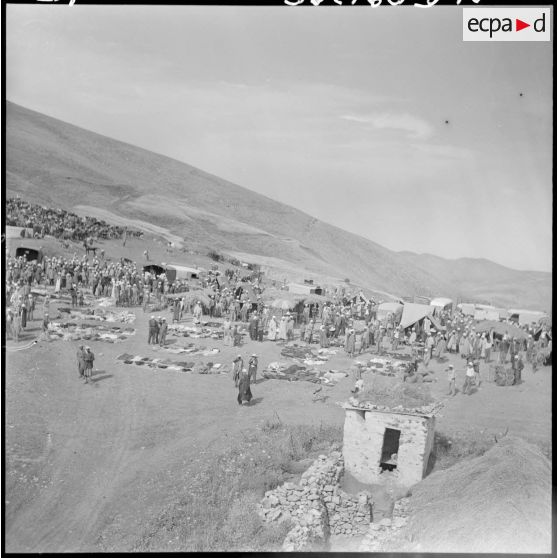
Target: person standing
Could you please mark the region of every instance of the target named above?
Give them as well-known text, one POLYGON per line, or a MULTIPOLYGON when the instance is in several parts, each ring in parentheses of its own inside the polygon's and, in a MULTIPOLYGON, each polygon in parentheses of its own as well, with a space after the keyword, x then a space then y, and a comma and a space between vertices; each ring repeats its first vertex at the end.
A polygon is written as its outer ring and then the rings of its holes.
POLYGON ((29 321, 33 321, 34 317, 35 303, 35 299, 33 294, 29 293, 28 298, 28 306, 27 304, 28 310, 28 319, 29 321))
POLYGON ((277 335, 277 323, 276 319, 274 315, 272 315, 270 319, 268 330, 268 340, 275 341, 276 341, 277 335))
POLYGON ((523 367, 524 369, 524 364, 519 354, 514 356, 513 364, 514 378, 514 385, 518 385, 522 383, 522 378, 521 380, 522 373, 523 367))
POLYGON ((162 320, 159 331, 159 345, 163 348, 166 344, 166 338, 168 327, 168 325, 165 317, 163 317, 162 320))
POLYGON ((346 346, 346 351, 349 357, 352 358, 354 357, 355 347, 355 333, 354 329, 350 328, 347 333, 346 346))
POLYGON ((85 383, 89 383, 90 379, 92 378, 93 370, 93 364, 95 357, 89 346, 86 346, 83 354, 84 366, 84 373, 85 383))
POLYGON ((238 383, 238 393, 237 400, 239 405, 241 405, 245 402, 249 403, 252 399, 252 395, 250 387, 250 377, 245 368, 240 371, 240 377, 238 383))
POLYGON ((78 378, 80 379, 84 379, 85 362, 84 355, 84 346, 80 345, 78 348, 76 356, 77 357, 78 373, 78 378))
POLYGON ((326 348, 330 345, 329 344, 326 331, 324 326, 323 323, 320 327, 319 331, 320 339, 320 347, 322 348, 326 348))
POLYGON ((448 395, 455 396, 456 392, 456 376, 455 371, 453 365, 450 364, 447 369, 448 378, 449 386, 449 391, 448 395))
POLYGON ((158 330, 158 323, 154 316, 152 315, 148 323, 149 331, 148 340, 148 344, 155 344, 156 342, 158 330))
POLYGON ((233 376, 233 380, 236 388, 237 387, 238 387, 240 376, 240 374, 243 368, 243 360, 241 355, 239 354, 233 361, 233 370, 232 368, 233 376))
POLYGON ((502 338, 500 342, 499 360, 500 364, 505 364, 507 355, 509 348, 509 339, 508 332, 506 331, 502 338))
POLYGON ((256 354, 252 354, 249 360, 248 367, 248 374, 250 378, 251 382, 256 383, 256 379, 258 363, 258 358, 256 354))
POLYGON ((367 351, 370 344, 370 332, 368 324, 365 324, 363 333, 362 334, 361 339, 361 343, 359 351, 359 355, 360 354, 367 351))
POLYGON ((470 396, 470 390, 473 384, 475 376, 475 372, 472 361, 469 361, 467 367, 465 377, 465 382, 463 388, 463 393, 470 396))
POLYGON ((310 345, 313 341, 313 336, 315 323, 314 318, 311 318, 305 332, 306 338, 306 342, 310 345))
POLYGON ((424 350, 424 357, 423 362, 425 367, 428 367, 430 360, 432 356, 432 350, 434 345, 434 341, 430 332, 428 332, 426 338, 424 350))

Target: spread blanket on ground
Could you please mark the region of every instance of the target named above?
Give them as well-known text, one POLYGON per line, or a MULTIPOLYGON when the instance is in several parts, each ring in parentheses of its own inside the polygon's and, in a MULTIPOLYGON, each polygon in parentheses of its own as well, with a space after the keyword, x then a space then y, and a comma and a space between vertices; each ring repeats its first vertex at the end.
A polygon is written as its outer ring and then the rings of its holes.
POLYGON ((120 361, 126 364, 133 364, 139 366, 143 366, 154 369, 165 369, 184 372, 191 372, 203 374, 216 374, 226 372, 226 368, 220 363, 197 363, 185 361, 173 361, 169 359, 164 359, 124 353, 115 358, 120 361))
POLYGON ((84 340, 101 341, 113 343, 123 341, 136 334, 136 330, 130 327, 113 326, 111 327, 98 324, 78 324, 70 322, 69 323, 51 322, 48 326, 48 339, 55 340, 71 341, 84 340))

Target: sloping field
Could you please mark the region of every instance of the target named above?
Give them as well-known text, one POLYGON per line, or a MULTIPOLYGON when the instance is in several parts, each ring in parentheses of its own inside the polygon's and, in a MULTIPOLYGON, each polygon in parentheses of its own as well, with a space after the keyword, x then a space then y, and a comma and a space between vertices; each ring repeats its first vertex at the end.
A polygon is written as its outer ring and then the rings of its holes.
POLYGON ((536 446, 516 437, 505 437, 482 456, 464 461, 446 470, 434 473, 412 489, 411 504, 411 517, 408 525, 404 527, 396 541, 391 541, 389 546, 398 552, 413 552, 522 553, 550 553, 552 536, 552 474, 550 462, 536 446))
MULTIPOLYGON (((487 271, 489 262, 475 260, 478 270, 474 277, 461 274, 455 263, 439 258, 436 266, 427 266, 417 259, 390 251, 371 241, 322 222, 298 210, 180 162, 158 154, 93 133, 8 102, 6 106, 6 162, 8 195, 18 194, 32 202, 69 209, 79 206, 95 207, 125 218, 149 223, 187 241, 188 246, 200 250, 237 251, 264 257, 271 256, 290 262, 300 269, 300 281, 307 271, 343 279, 347 278, 358 285, 403 296, 438 295, 485 298, 487 285, 494 285, 494 277, 487 271)), ((529 272, 517 272, 499 267, 508 272, 504 280, 498 280, 494 302, 545 309, 550 305, 551 274, 541 274, 542 287, 535 288, 529 272)))

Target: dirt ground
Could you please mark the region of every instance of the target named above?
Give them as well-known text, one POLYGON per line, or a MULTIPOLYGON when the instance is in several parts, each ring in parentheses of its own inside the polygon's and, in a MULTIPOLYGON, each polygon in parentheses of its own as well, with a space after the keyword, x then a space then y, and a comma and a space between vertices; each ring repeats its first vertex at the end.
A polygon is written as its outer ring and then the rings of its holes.
MULTIPOLYGON (((75 354, 78 342, 42 341, 26 349, 16 350, 38 337, 42 315, 40 309, 18 345, 8 339, 5 371, 6 391, 5 427, 6 471, 5 543, 7 552, 69 552, 128 551, 136 549, 151 527, 151 522, 185 486, 187 478, 204 465, 205 458, 239 441, 241 434, 279 416, 283 422, 297 424, 321 423, 343 425, 344 413, 338 403, 347 400, 355 378, 349 377, 322 391, 329 397, 323 402, 311 402, 315 384, 261 379, 251 388, 255 399, 250 407, 239 407, 232 379, 226 374, 204 375, 127 365, 115 359, 121 353, 161 356, 160 352, 147 346, 147 315, 135 308, 137 334, 122 343, 88 342, 96 356, 94 382, 86 386, 78 377, 75 354)), ((438 381, 431 385, 434 397, 447 401, 435 428, 447 436, 510 432, 534 442, 551 445, 551 367, 540 369, 534 376, 527 366, 523 385, 503 388, 484 382, 471 396, 446 396, 445 363, 430 363, 438 381)), ((215 339, 193 340, 209 348, 217 347, 221 350, 215 357, 187 356, 187 360, 229 363, 238 352, 247 359, 252 352, 259 354, 260 370, 269 362, 280 360, 280 345, 270 342, 248 342, 240 348, 228 348, 215 339)), ((322 367, 326 369, 348 369, 351 361, 341 351, 322 367)), ((458 372, 458 386, 463 380, 465 367, 459 357, 449 356, 458 372)), ((174 550, 173 541, 165 541, 167 550, 174 550)), ((183 355, 164 355, 182 361, 183 355)))

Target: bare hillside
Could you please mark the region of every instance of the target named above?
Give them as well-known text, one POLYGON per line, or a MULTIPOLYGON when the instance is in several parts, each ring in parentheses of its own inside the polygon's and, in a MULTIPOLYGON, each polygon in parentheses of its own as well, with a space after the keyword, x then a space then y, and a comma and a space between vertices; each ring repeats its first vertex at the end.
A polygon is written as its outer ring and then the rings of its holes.
MULTIPOLYGON (((302 280, 306 270, 342 280, 347 277, 357 284, 403 296, 418 294, 486 298, 487 289, 495 288, 494 301, 501 304, 528 305, 545 309, 550 305, 550 274, 533 274, 509 270, 506 278, 493 284, 489 275, 482 272, 456 281, 452 262, 440 259, 440 265, 430 266, 408 255, 395 253, 371 241, 320 221, 296 209, 170 158, 102 136, 8 102, 6 106, 6 174, 8 195, 18 194, 30 201, 71 209, 80 206, 101 208, 128 219, 140 220, 166 229, 185 240, 185 245, 197 249, 213 249, 223 252, 242 252, 263 257, 272 256, 298 267, 302 280)), ((488 269, 492 262, 481 262, 488 269)))

